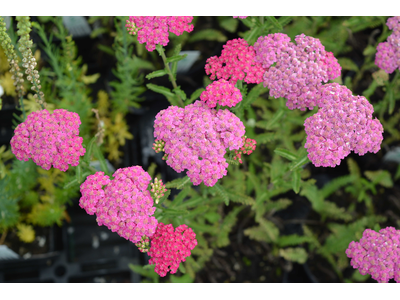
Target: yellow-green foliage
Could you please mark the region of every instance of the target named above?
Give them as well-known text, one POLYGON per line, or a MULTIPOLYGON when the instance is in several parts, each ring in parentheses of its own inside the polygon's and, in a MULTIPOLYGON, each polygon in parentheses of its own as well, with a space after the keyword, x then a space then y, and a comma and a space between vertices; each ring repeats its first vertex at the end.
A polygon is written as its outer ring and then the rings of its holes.
POLYGON ((35 232, 32 226, 20 223, 21 224, 17 224, 17 234, 20 240, 26 243, 30 243, 34 241, 35 239, 35 232))

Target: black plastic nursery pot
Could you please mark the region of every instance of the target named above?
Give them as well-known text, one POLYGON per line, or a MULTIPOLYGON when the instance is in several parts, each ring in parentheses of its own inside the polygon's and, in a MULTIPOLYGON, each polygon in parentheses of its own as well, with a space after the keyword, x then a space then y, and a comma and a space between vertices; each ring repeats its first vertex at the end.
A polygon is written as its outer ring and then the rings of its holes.
POLYGON ((68 222, 64 221, 62 227, 55 225, 51 227, 35 228, 37 237, 33 243, 22 243, 14 232, 10 231, 5 240, 4 244, 17 255, 20 254, 18 258, 6 257, 0 258, 0 282, 112 282, 140 282, 140 276, 129 269, 129 264, 144 264, 143 257, 136 247, 130 242, 110 231, 104 226, 98 226, 94 216, 89 215, 79 207, 78 199, 74 199, 72 206, 68 207, 67 212, 70 218, 68 222))

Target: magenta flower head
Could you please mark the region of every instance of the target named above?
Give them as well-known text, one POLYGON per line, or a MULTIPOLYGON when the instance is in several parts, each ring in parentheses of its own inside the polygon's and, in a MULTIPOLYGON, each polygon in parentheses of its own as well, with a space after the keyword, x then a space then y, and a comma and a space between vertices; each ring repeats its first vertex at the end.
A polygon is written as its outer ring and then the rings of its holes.
POLYGON ((111 181, 107 175, 104 175, 104 172, 97 172, 96 174, 90 175, 86 178, 85 182, 81 184, 80 189, 82 195, 79 201, 80 207, 84 209, 88 214, 93 215, 96 213, 99 200, 104 199, 105 195, 104 186, 107 186, 111 181))
POLYGON ((321 98, 319 101, 321 107, 317 113, 306 119, 304 124, 307 137, 305 146, 308 150, 308 157, 315 166, 334 167, 340 164, 340 160, 347 156, 352 151, 362 156, 367 152, 378 153, 383 138, 382 134, 383 128, 378 119, 372 119, 373 107, 364 96, 353 96, 351 92, 347 87, 334 83, 321 86, 321 98))
POLYGON ((48 171, 52 166, 64 172, 68 170, 68 165, 77 166, 79 163, 79 157, 84 155, 86 150, 82 146, 83 137, 79 137, 79 127, 81 123, 78 113, 70 112, 64 109, 56 109, 52 115, 46 110, 36 111, 28 115, 25 121, 17 126, 13 137, 10 142, 12 151, 19 160, 27 161, 31 158, 39 166, 48 171))
POLYGON ((149 260, 149 264, 155 264, 155 272, 164 278, 169 271, 172 274, 176 273, 179 266, 180 262, 185 261, 186 257, 191 256, 191 250, 193 250, 197 244, 196 235, 191 228, 186 225, 180 225, 175 230, 171 224, 165 225, 159 222, 155 234, 150 238, 151 244, 148 254, 151 258, 149 260))
POLYGON ((153 51, 158 43, 163 46, 168 45, 169 40, 168 36, 170 31, 171 32, 179 36, 185 31, 190 32, 194 29, 193 24, 188 24, 193 21, 193 17, 185 16, 130 16, 126 26, 130 34, 138 34, 138 40, 140 44, 146 43, 146 49, 149 51, 153 51))
POLYGON ((299 109, 304 111, 307 108, 312 109, 318 105, 318 100, 321 96, 319 90, 323 83, 335 78, 340 75, 341 68, 331 52, 326 52, 324 47, 318 39, 301 34, 295 37, 296 44, 292 43, 287 35, 280 33, 276 33, 263 37, 259 37, 254 46, 256 53, 255 61, 261 63, 264 68, 267 69, 263 77, 264 81, 264 86, 270 88, 270 95, 276 98, 283 97, 287 98, 287 107, 290 109, 299 109))
POLYGON ((205 70, 207 75, 211 74, 210 78, 211 80, 220 79, 224 79, 235 85, 238 80, 243 80, 247 83, 262 83, 262 76, 265 70, 262 68, 261 64, 255 61, 255 52, 253 46, 249 46, 247 42, 243 39, 239 38, 237 39, 229 40, 223 47, 220 57, 214 56, 207 59, 205 70))
POLYGON ((363 236, 359 242, 352 241, 346 251, 346 255, 351 259, 350 263, 353 268, 358 269, 362 275, 370 274, 372 278, 381 283, 386 283, 393 278, 398 283, 400 283, 400 231, 392 227, 387 227, 379 231, 379 233, 370 229, 366 229, 363 234, 363 236))
POLYGON ((208 186, 213 186, 221 178, 227 174, 227 169, 228 165, 224 157, 227 147, 231 150, 238 149, 243 146, 243 141, 242 137, 245 132, 245 128, 240 119, 228 110, 221 110, 217 111, 208 107, 203 101, 198 101, 183 108, 171 106, 166 109, 159 112, 154 123, 154 135, 156 142, 161 140, 165 143, 163 147, 167 158, 166 163, 179 173, 186 169, 188 170, 187 174, 194 185, 198 185, 202 182, 208 186))
POLYGON ((220 80, 212 82, 211 84, 206 87, 206 91, 203 91, 200 97, 200 99, 206 103, 208 107, 213 108, 218 104, 222 106, 226 106, 233 107, 242 100, 242 96, 239 89, 234 86, 224 79, 220 79, 220 80))
POLYGON ((87 177, 86 181, 81 186, 81 190, 82 196, 80 200, 80 206, 85 209, 87 213, 91 214, 95 213, 97 217, 98 226, 104 225, 112 231, 117 233, 122 237, 134 243, 139 243, 144 235, 148 237, 154 234, 158 222, 153 215, 156 208, 153 205, 153 201, 147 188, 151 179, 149 174, 143 170, 141 166, 135 166, 117 170, 113 175, 115 179, 111 180, 101 172, 95 174, 87 177))
POLYGON ((378 67, 382 69, 387 73, 393 73, 396 69, 400 69, 400 17, 396 16, 388 19, 386 23, 389 29, 393 30, 392 34, 388 37, 386 42, 380 43, 377 48, 376 58, 375 59, 375 63, 378 67))

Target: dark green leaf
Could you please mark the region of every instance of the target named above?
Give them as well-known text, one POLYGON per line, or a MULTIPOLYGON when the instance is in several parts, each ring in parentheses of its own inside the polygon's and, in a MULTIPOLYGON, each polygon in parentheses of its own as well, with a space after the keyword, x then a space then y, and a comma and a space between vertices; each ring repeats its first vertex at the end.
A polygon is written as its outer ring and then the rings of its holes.
POLYGON ((150 73, 147 76, 146 74, 146 78, 150 80, 150 79, 163 76, 168 74, 166 70, 164 69, 160 70, 154 71, 150 73))
POLYGON ((266 16, 265 18, 276 28, 279 30, 283 30, 283 27, 282 26, 275 17, 271 16, 266 16))
POLYGON ((186 56, 187 58, 187 54, 183 54, 185 55, 175 55, 166 59, 167 63, 177 62, 184 59, 186 56))
POLYGON ((285 149, 282 148, 278 148, 274 150, 275 153, 279 155, 292 161, 298 159, 297 155, 296 155, 289 151, 285 149))
POLYGON ((300 171, 299 169, 292 171, 292 187, 295 193, 298 194, 300 189, 300 182, 301 180, 300 175, 300 171))
POLYGON ((171 97, 171 98, 175 96, 171 91, 171 90, 165 87, 156 85, 154 84, 146 84, 147 88, 153 91, 161 94, 167 97, 171 97))

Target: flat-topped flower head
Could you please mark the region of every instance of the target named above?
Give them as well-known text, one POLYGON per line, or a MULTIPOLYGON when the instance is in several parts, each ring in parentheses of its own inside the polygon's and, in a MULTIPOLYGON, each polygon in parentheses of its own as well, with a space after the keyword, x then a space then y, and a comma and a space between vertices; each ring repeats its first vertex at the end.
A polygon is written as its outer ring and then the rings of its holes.
POLYGON ((240 119, 228 110, 221 110, 217 111, 208 107, 203 101, 197 101, 183 108, 172 106, 159 112, 154 123, 154 137, 158 140, 165 142, 164 150, 167 156, 166 163, 179 173, 187 169, 187 174, 194 185, 198 185, 202 182, 208 186, 213 186, 221 178, 227 174, 226 169, 228 165, 224 157, 227 147, 231 150, 238 149, 243 145, 242 137, 245 132, 245 128, 240 119))
POLYGON ((86 150, 82 146, 83 137, 79 137, 80 118, 78 114, 74 112, 70 112, 64 109, 55 109, 52 115, 46 110, 33 112, 28 115, 27 119, 16 127, 14 136, 10 141, 12 152, 16 155, 17 159, 27 161, 31 158, 36 164, 44 169, 49 170, 52 166, 64 172, 68 170, 68 165, 77 166, 79 163, 79 157, 84 155, 86 150))
POLYGON ((190 32, 193 30, 193 24, 188 24, 192 21, 193 17, 185 16, 130 16, 126 26, 129 33, 138 35, 138 40, 140 44, 146 43, 146 49, 149 51, 153 51, 158 43, 159 44, 165 47, 169 41, 169 31, 179 36, 185 31, 190 32))
POLYGON ((362 237, 359 242, 352 241, 346 251, 346 255, 351 259, 350 263, 353 268, 358 269, 362 275, 370 274, 372 278, 381 283, 386 283, 393 278, 398 283, 400 283, 400 231, 392 227, 387 227, 379 231, 379 233, 370 229, 365 230, 362 237))
POLYGON ((375 60, 375 64, 389 74, 394 72, 396 69, 400 69, 400 17, 396 16, 388 19, 386 25, 393 31, 389 37, 388 37, 386 42, 380 43, 377 47, 377 51, 375 60))
POLYGON ((331 83, 321 87, 320 109, 317 113, 306 119, 304 124, 307 137, 305 147, 308 151, 308 157, 315 166, 332 167, 339 165, 341 160, 348 155, 352 150, 362 156, 367 152, 378 153, 383 138, 382 134, 383 128, 378 119, 372 119, 373 107, 364 96, 353 96, 351 92, 347 87, 335 83, 331 83))
POLYGON ((186 257, 191 256, 191 250, 193 250, 197 244, 196 235, 191 228, 186 225, 180 225, 174 230, 172 224, 165 225, 159 222, 155 234, 150 238, 151 244, 148 254, 151 258, 149 260, 149 264, 155 264, 155 272, 164 278, 169 271, 172 274, 176 273, 180 263, 185 261, 186 257))
POLYGON ((312 109, 319 104, 319 99, 321 98, 320 89, 322 83, 335 78, 340 75, 341 68, 331 52, 326 52, 324 47, 318 39, 301 34, 295 37, 296 44, 290 42, 290 38, 286 34, 277 33, 263 37, 259 37, 254 46, 256 53, 256 61, 262 64, 264 68, 268 68, 263 77, 264 81, 264 86, 270 88, 270 95, 276 98, 284 97, 288 100, 286 105, 290 109, 299 109, 304 111, 307 108, 312 109))
POLYGON ((262 65, 254 60, 255 56, 255 52, 253 46, 249 46, 247 42, 243 39, 239 38, 237 39, 229 40, 223 47, 220 57, 214 56, 207 59, 205 70, 207 75, 211 74, 210 78, 211 80, 220 79, 224 79, 235 85, 238 80, 243 80, 247 83, 262 83, 262 76, 265 70, 262 67, 262 65))
POLYGON ((239 89, 234 86, 224 79, 220 79, 220 80, 212 82, 211 84, 207 86, 205 91, 202 92, 200 99, 206 103, 208 107, 213 108, 217 106, 217 105, 233 107, 242 100, 242 96, 239 89))
POLYGON ((150 175, 140 166, 131 167, 119 169, 113 174, 114 179, 112 180, 102 172, 98 172, 95 174, 87 177, 86 181, 81 186, 81 190, 82 196, 80 200, 80 206, 85 209, 88 214, 96 214, 97 220, 99 226, 104 225, 113 232, 117 232, 120 236, 134 243, 138 243, 142 241, 143 235, 148 237, 154 234, 158 222, 153 216, 155 209, 150 193, 147 189, 151 179, 150 175))

